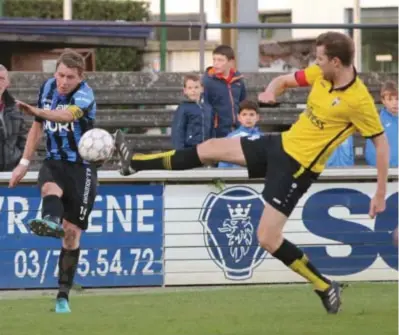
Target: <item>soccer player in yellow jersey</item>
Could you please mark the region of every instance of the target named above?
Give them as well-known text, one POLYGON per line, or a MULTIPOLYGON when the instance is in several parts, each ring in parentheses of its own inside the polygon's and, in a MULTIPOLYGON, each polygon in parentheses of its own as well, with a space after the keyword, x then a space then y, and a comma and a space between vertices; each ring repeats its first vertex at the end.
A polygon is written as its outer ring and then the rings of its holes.
POLYGON ((373 139, 377 153, 377 190, 370 204, 370 217, 385 210, 385 198, 389 156, 389 147, 373 100, 364 84, 359 78, 353 65, 354 49, 352 40, 346 35, 336 32, 328 32, 319 36, 316 41, 316 64, 294 74, 286 74, 273 79, 264 92, 258 96, 261 102, 274 103, 277 96, 283 93, 285 89, 303 86, 311 86, 306 109, 291 128, 279 135, 270 135, 256 137, 211 139, 193 148, 152 155, 134 155, 127 146, 121 132, 117 132, 115 140, 116 148, 121 160, 121 174, 126 175, 142 170, 158 169, 179 170, 190 169, 221 161, 247 166, 249 178, 266 178, 263 194, 266 203, 257 234, 260 245, 279 260, 312 283, 327 312, 334 314, 338 313, 341 303, 341 285, 328 279, 317 270, 301 249, 283 237, 282 231, 285 223, 301 197, 306 192, 322 171, 329 156, 339 144, 357 130, 365 137, 373 139))

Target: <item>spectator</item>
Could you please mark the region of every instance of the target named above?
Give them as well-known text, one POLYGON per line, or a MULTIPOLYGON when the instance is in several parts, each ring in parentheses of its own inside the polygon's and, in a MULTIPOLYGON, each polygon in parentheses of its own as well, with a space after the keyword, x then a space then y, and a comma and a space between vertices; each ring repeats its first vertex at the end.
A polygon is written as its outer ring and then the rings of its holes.
POLYGON ((184 91, 185 99, 179 106, 174 114, 172 126, 172 143, 175 150, 192 147, 212 137, 213 133, 213 115, 211 106, 203 102, 202 95, 203 89, 201 85, 200 78, 196 75, 187 75, 184 79, 184 91))
MULTIPOLYGON (((390 148, 390 167, 398 167, 398 91, 397 84, 392 81, 388 81, 383 84, 381 91, 381 99, 384 106, 380 111, 380 118, 386 133, 390 148)), ((367 140, 365 150, 365 158, 368 165, 376 166, 376 154, 374 145, 371 140, 367 140)))
POLYGON ((238 127, 237 117, 239 108, 239 103, 246 98, 246 90, 242 75, 234 69, 234 60, 235 58, 233 49, 229 46, 221 45, 214 49, 213 54, 213 65, 207 69, 203 79, 205 101, 211 105, 215 114, 214 124, 216 137, 226 137, 230 132, 238 127))
MULTIPOLYGON (((238 119, 241 124, 241 126, 234 131, 227 135, 227 137, 238 137, 257 136, 261 136, 262 134, 256 126, 256 124, 259 120, 259 111, 257 103, 249 100, 243 100, 239 106, 239 110, 238 119)), ((235 168, 240 166, 224 162, 220 162, 218 167, 223 168, 235 168)))
POLYGON ((336 149, 329 158, 326 164, 326 167, 346 167, 353 166, 354 164, 354 149, 353 136, 349 136, 341 145, 336 148, 336 149))
POLYGON ((8 171, 12 171, 18 164, 22 156, 26 141, 27 132, 25 123, 22 112, 19 111, 16 106, 15 100, 7 90, 9 86, 9 78, 7 69, 2 65, 0 65, 0 172, 8 171))

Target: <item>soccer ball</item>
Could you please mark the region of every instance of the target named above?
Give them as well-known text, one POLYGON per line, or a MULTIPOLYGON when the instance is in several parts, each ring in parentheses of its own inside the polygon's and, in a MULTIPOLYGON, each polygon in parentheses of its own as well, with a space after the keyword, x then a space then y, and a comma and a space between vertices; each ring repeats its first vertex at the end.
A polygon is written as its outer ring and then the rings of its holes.
POLYGON ((78 146, 78 150, 81 157, 85 160, 91 162, 103 162, 111 158, 114 148, 114 140, 111 134, 105 130, 98 128, 94 128, 84 133, 79 142, 78 146))

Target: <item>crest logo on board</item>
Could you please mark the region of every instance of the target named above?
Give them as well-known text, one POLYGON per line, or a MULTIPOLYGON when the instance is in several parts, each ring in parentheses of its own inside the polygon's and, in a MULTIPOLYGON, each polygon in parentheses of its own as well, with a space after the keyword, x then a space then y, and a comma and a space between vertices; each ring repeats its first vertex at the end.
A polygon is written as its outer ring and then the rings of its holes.
POLYGON ((219 193, 210 193, 205 200, 203 204, 199 219, 204 229, 205 244, 212 259, 223 271, 227 279, 234 280, 243 280, 251 278, 253 274, 253 270, 262 263, 266 255, 266 251, 260 247, 257 238, 257 230, 264 206, 264 201, 261 194, 248 187, 240 186, 235 186, 226 189, 219 193))

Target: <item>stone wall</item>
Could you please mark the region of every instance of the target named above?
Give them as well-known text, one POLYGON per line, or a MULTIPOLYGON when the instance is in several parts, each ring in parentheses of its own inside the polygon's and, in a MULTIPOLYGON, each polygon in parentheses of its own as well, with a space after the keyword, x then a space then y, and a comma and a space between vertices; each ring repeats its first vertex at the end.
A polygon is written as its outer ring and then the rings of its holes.
MULTIPOLYGON (((124 72, 93 72, 87 74, 87 81, 92 86, 95 91, 99 105, 115 104, 122 105, 142 104, 157 105, 173 104, 177 103, 182 96, 182 88, 184 73, 124 72)), ((31 103, 35 102, 37 98, 37 93, 42 82, 52 74, 42 73, 11 72, 11 87, 10 91, 19 99, 31 103)), ((262 90, 275 76, 280 75, 280 73, 244 73, 245 80, 250 96, 254 98, 258 92, 262 90)), ((379 91, 382 83, 387 80, 398 80, 398 74, 378 73, 361 73, 360 75, 378 103, 379 91)), ((305 103, 308 89, 304 89, 297 89, 288 91, 281 97, 281 101, 293 103, 305 103)))
MULTIPOLYGON (((87 80, 94 89, 99 88, 117 89, 132 88, 154 88, 181 87, 185 73, 153 73, 131 72, 91 72, 86 74, 87 80)), ((39 88, 41 83, 52 74, 31 72, 10 72, 13 87, 18 88, 39 88)), ((281 75, 281 73, 244 73, 245 80, 248 87, 262 87, 272 80, 275 76, 281 75)), ((381 73, 373 72, 371 73, 360 73, 360 76, 367 86, 379 85, 384 81, 388 79, 394 80, 398 79, 398 73, 381 73)))

